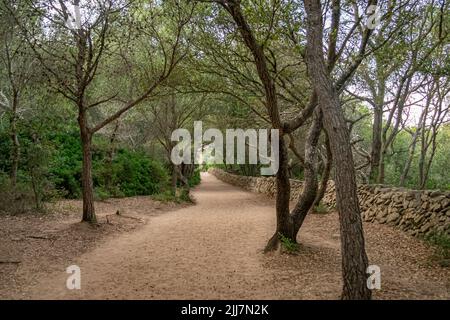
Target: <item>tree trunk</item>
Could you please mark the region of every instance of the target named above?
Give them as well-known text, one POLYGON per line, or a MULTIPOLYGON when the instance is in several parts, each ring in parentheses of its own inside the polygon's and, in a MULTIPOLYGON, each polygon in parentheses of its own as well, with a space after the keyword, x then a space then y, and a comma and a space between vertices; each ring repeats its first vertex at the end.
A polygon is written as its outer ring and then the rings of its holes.
POLYGON ((405 164, 400 180, 400 186, 404 186, 409 173, 410 168, 415 154, 417 143, 420 137, 422 138, 421 149, 423 152, 424 143, 423 145, 424 134, 424 130, 426 130, 426 119, 428 114, 428 110, 431 102, 430 95, 428 95, 425 107, 421 114, 419 119, 418 126, 412 138, 412 142, 409 148, 409 153, 408 158, 405 164))
MULTIPOLYGON (((239 1, 221 1, 220 3, 230 14, 233 18, 246 45, 250 50, 253 56, 258 75, 264 88, 265 103, 273 129, 281 129, 283 126, 281 122, 278 106, 278 102, 275 82, 268 68, 263 46, 259 45, 242 13, 239 1)), ((276 208, 277 226, 276 231, 266 246, 265 251, 275 250, 278 247, 280 234, 295 242, 295 236, 293 218, 289 211, 290 190, 288 154, 283 132, 281 132, 279 140, 279 169, 276 176, 277 185, 276 208)))
POLYGON ((382 132, 383 108, 383 103, 377 104, 374 108, 374 119, 372 135, 371 157, 370 168, 369 181, 374 182, 378 180, 381 156, 382 140, 381 141, 382 132))
POLYGON ((322 127, 322 113, 319 109, 315 110, 313 120, 310 128, 305 146, 304 179, 304 184, 301 196, 292 213, 292 217, 294 225, 293 235, 293 239, 296 240, 297 235, 307 215, 314 203, 317 193, 318 184, 317 177, 318 155, 318 143, 322 127))
POLYGON ((419 183, 418 185, 419 189, 423 189, 423 188, 425 184, 425 164, 429 146, 427 130, 424 124, 424 126, 421 131, 421 147, 418 166, 419 172, 419 183))
POLYGON ((291 214, 289 211, 290 185, 287 155, 287 148, 282 138, 283 148, 280 147, 280 167, 277 176, 277 228, 275 233, 266 245, 265 252, 278 249, 280 234, 291 241, 297 244, 297 235, 302 225, 307 214, 312 206, 316 196, 317 190, 317 173, 318 155, 317 148, 322 126, 322 119, 321 112, 316 111, 308 135, 305 148, 304 167, 304 175, 305 179, 302 193, 291 214))
POLYGON ((376 182, 380 184, 384 184, 385 182, 385 161, 387 150, 384 149, 384 147, 383 145, 379 164, 378 173, 378 177, 376 181, 376 182))
POLYGON ((320 184, 313 206, 318 206, 322 200, 326 192, 327 187, 331 172, 332 164, 333 159, 332 156, 331 148, 328 136, 327 136, 325 141, 327 157, 326 163, 323 171, 320 184))
POLYGON ((97 223, 95 212, 94 203, 94 192, 93 188, 92 167, 92 134, 87 126, 87 121, 85 112, 80 112, 78 120, 80 129, 80 133, 82 146, 82 153, 83 157, 82 162, 82 187, 83 209, 83 214, 82 221, 92 223, 97 223))
POLYGON ((323 122, 329 138, 336 172, 335 176, 337 209, 339 213, 341 242, 343 285, 342 299, 371 299, 371 292, 366 285, 368 260, 365 250, 364 236, 357 194, 356 180, 349 134, 340 104, 338 95, 327 72, 322 49, 323 30, 320 0, 305 0, 305 7, 307 15, 307 45, 306 58, 309 75, 314 88, 318 94, 319 104, 323 112, 323 122))
MULTIPOLYGON (((427 163, 422 164, 421 174, 420 189, 422 190, 426 188, 426 184, 429 176, 429 172, 435 155, 436 149, 436 141, 437 129, 432 129, 432 133, 431 150, 428 161, 424 161, 427 163)), ((429 144, 428 144, 425 155, 424 156, 424 160, 426 160, 426 152, 427 154, 429 148, 429 144)))
POLYGON ((12 186, 15 187, 17 183, 17 176, 20 158, 20 145, 18 136, 17 125, 17 114, 18 100, 18 96, 15 92, 13 95, 12 108, 12 112, 10 120, 11 139, 12 143, 11 162, 11 166, 10 177, 12 186))
POLYGON ((275 233, 269 240, 265 248, 265 252, 276 250, 279 245, 280 234, 288 238, 293 241, 295 241, 293 234, 293 225, 289 210, 290 190, 290 186, 288 162, 288 152, 285 141, 283 136, 279 136, 279 169, 276 176, 277 189, 276 204, 276 222, 277 224, 275 233))
POLYGON ((407 159, 403 170, 400 179, 399 184, 402 188, 404 186, 410 170, 411 164, 413 160, 415 153, 418 136, 421 129, 421 127, 419 126, 413 137, 413 140, 410 146, 407 159))
POLYGON ((173 196, 176 196, 177 186, 178 174, 176 169, 176 165, 174 164, 172 164, 171 184, 171 187, 173 196))
POLYGON ((114 126, 113 132, 112 133, 110 137, 110 143, 105 163, 107 170, 105 177, 105 185, 107 190, 111 193, 113 190, 113 163, 114 157, 116 150, 116 144, 117 132, 119 128, 120 124, 121 123, 117 120, 114 126))

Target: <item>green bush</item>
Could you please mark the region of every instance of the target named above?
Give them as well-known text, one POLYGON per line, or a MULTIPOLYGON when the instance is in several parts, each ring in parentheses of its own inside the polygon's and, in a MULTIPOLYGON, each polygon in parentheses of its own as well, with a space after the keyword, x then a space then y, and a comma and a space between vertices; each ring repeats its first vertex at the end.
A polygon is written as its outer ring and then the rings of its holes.
POLYGON ((8 172, 10 171, 11 164, 10 163, 11 145, 11 141, 9 132, 5 130, 1 130, 3 128, 0 128, 0 169, 1 171, 8 172))
POLYGON ((287 237, 285 237, 282 233, 278 233, 279 237, 282 247, 288 252, 286 253, 295 253, 298 251, 299 247, 299 245, 298 244, 287 237))
POLYGON ((183 188, 181 188, 180 190, 179 188, 179 193, 175 196, 171 190, 165 190, 160 193, 153 195, 152 198, 157 201, 166 202, 184 203, 188 202, 192 203, 193 202, 191 198, 187 189, 183 188))
MULTIPOLYGON (((47 201, 55 197, 81 198, 82 156, 82 149, 78 127, 72 126, 63 130, 48 132, 45 136, 39 137, 39 144, 35 144, 31 132, 26 132, 21 136, 22 148, 22 155, 18 175, 18 187, 14 191, 20 193, 19 197, 24 198, 24 194, 34 190, 40 200, 47 201), (19 188, 23 187, 27 186, 27 192, 20 192, 19 188)), ((161 162, 151 159, 144 151, 134 151, 124 148, 118 148, 110 159, 111 146, 108 139, 101 135, 95 135, 93 141, 92 159, 93 175, 93 181, 96 199, 103 199, 111 197, 117 197, 158 194, 169 188, 168 169, 164 168, 161 162)), ((7 135, 5 131, 0 130, 0 137, 4 137, 0 143, 0 150, 5 155, 9 155, 11 151, 7 135)), ((2 197, 8 200, 13 194, 9 190, 7 179, 9 177, 5 173, 2 182, 2 192, 6 192, 2 197)), ((10 172, 10 157, 0 157, 0 172, 10 172)), ((197 169, 189 181, 190 186, 196 186, 200 181, 200 173, 197 169)), ((19 207, 18 211, 26 210, 19 207)))
POLYGON ((177 197, 170 191, 172 190, 165 190, 160 193, 153 195, 152 198, 157 201, 165 202, 169 202, 176 201, 177 199, 177 197))
POLYGON ((81 143, 78 131, 72 130, 73 131, 57 133, 50 137, 53 144, 57 147, 49 167, 50 175, 56 189, 61 190, 65 197, 70 198, 79 198, 81 195, 81 179, 82 157, 82 152, 81 143))
POLYGON ((94 196, 95 200, 105 200, 111 197, 112 195, 109 190, 107 190, 102 186, 98 187, 95 187, 94 190, 94 196))
MULTIPOLYGON (((138 152, 132 151, 122 148, 116 152, 112 162, 107 160, 108 158, 109 145, 102 136, 97 136, 93 142, 93 150, 92 154, 93 164, 93 180, 95 191, 95 195, 97 199, 104 199, 110 197, 117 197, 143 195, 151 195, 159 192, 168 184, 168 176, 167 172, 159 162, 152 160, 143 152, 138 152)), ((77 130, 72 131, 59 133, 52 136, 53 143, 58 146, 53 159, 50 172, 51 177, 56 188, 64 191, 66 198, 79 198, 81 194, 82 152, 79 134, 77 130)))
POLYGON ((124 149, 120 149, 112 163, 113 175, 113 185, 117 186, 120 191, 126 196, 145 195, 150 195, 158 193, 168 184, 168 175, 162 164, 152 160, 145 154, 141 152, 132 152, 124 149))

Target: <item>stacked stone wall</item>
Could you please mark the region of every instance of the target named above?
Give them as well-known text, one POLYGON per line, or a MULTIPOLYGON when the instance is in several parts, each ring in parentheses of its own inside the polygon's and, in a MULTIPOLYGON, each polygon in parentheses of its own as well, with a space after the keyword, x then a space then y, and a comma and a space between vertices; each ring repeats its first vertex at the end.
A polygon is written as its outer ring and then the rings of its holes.
MULTIPOLYGON (((435 232, 444 233, 450 236, 450 192, 446 192, 430 190, 414 190, 376 185, 358 185, 358 192, 363 221, 366 221, 392 225, 414 236, 422 236, 435 232)), ((231 174, 219 169, 210 169, 210 173, 214 175, 221 180, 249 191, 265 194, 273 198, 276 193, 276 179, 272 177, 250 177, 231 174)), ((334 208, 336 202, 334 182, 330 180, 323 202, 328 208, 334 208)), ((291 200, 296 200, 300 196, 303 186, 303 181, 291 179, 291 200)))

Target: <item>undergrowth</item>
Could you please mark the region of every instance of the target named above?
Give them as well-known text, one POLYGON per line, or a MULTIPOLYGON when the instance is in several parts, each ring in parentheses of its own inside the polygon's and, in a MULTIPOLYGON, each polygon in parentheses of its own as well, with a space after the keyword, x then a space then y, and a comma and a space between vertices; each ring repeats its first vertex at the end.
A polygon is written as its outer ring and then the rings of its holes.
POLYGON ((446 267, 450 267, 450 236, 442 232, 433 232, 426 236, 425 239, 427 242, 434 246, 436 250, 435 257, 438 261, 441 266, 446 267))
POLYGON ((313 211, 314 213, 323 214, 328 213, 328 207, 321 202, 318 205, 314 206, 313 211))
POLYGON ((283 249, 284 249, 289 253, 295 253, 298 251, 299 247, 299 245, 295 242, 291 240, 291 239, 284 236, 283 234, 279 233, 279 238, 283 249))
POLYGON ((193 200, 191 198, 187 189, 182 188, 175 196, 171 190, 167 190, 163 192, 156 194, 152 196, 153 199, 158 201, 165 202, 186 203, 186 202, 191 203, 193 203, 193 200))

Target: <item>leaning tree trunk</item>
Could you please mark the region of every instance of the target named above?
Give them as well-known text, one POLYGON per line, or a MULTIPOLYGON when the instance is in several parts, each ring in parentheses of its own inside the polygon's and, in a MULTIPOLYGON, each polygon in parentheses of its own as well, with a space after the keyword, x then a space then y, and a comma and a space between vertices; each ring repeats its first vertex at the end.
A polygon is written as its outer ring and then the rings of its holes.
MULTIPOLYGON (((430 170, 436 150, 436 132, 434 131, 432 139, 432 146, 431 153, 429 156, 429 158, 424 168, 423 175, 423 177, 421 181, 420 188, 422 190, 426 188, 426 184, 428 179, 430 170)), ((427 149, 428 151, 428 146, 427 149)))
POLYGON ((323 123, 329 137, 336 172, 335 176, 337 209, 339 213, 342 261, 343 285, 342 299, 371 299, 371 292, 367 286, 367 274, 368 260, 365 250, 364 236, 362 227, 362 223, 358 201, 355 172, 352 155, 349 133, 340 104, 338 95, 327 72, 322 49, 323 27, 322 23, 321 6, 319 0, 305 0, 305 7, 307 15, 307 52, 306 56, 308 71, 314 88, 318 94, 319 104, 323 112, 323 123))
MULTIPOLYGON (((264 90, 267 110, 273 129, 280 129, 282 125, 279 112, 275 81, 269 71, 266 61, 263 46, 259 45, 242 13, 239 1, 220 1, 219 3, 230 13, 233 18, 246 45, 251 51, 255 61, 255 65, 264 90)), ((283 137, 283 132, 281 132, 279 140, 279 169, 276 176, 277 186, 276 206, 277 226, 276 231, 266 246, 265 252, 278 248, 280 234, 296 242, 295 236, 296 232, 294 226, 295 224, 293 218, 289 211, 290 190, 289 171, 287 147, 283 137)))
POLYGON ((92 167, 92 134, 89 130, 87 126, 87 121, 85 112, 80 112, 78 120, 79 121, 81 141, 82 145, 82 153, 83 157, 82 162, 82 187, 83 209, 83 214, 82 221, 92 223, 96 223, 96 219, 94 203, 94 192, 93 188, 92 167))
POLYGON ((289 211, 290 183, 288 172, 287 153, 287 149, 283 139, 283 148, 280 147, 280 167, 277 176, 277 227, 275 233, 266 245, 265 251, 272 251, 277 249, 279 245, 281 235, 293 242, 296 243, 297 234, 303 223, 306 216, 313 204, 317 190, 317 171, 318 155, 317 150, 318 142, 322 126, 322 119, 321 112, 315 112, 314 117, 308 135, 305 148, 304 167, 304 175, 305 179, 302 193, 296 204, 291 214, 289 211))
POLYGON ((310 128, 305 146, 304 177, 304 184, 302 193, 292 213, 292 217, 294 225, 293 235, 293 239, 296 240, 297 234, 303 223, 315 200, 318 186, 317 176, 318 158, 318 143, 322 126, 322 113, 318 108, 314 113, 313 120, 310 128))
POLYGON ((408 156, 399 181, 399 186, 404 187, 407 178, 409 173, 410 169, 415 153, 418 136, 419 131, 420 133, 421 128, 419 125, 416 132, 413 137, 413 140, 411 144, 409 149, 408 156))
MULTIPOLYGON (((270 73, 267 65, 263 47, 259 45, 242 13, 239 1, 221 1, 220 3, 230 14, 234 20, 245 44, 250 50, 254 58, 257 71, 260 80, 263 85, 265 96, 265 103, 273 129, 277 129, 281 128, 281 122, 278 105, 275 82, 270 73)), ((265 251, 272 250, 278 247, 279 239, 279 233, 288 236, 292 235, 292 223, 289 211, 290 187, 288 163, 288 154, 285 140, 282 133, 279 138, 279 169, 276 176, 277 185, 276 208, 277 226, 276 231, 267 244, 265 251)))

